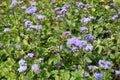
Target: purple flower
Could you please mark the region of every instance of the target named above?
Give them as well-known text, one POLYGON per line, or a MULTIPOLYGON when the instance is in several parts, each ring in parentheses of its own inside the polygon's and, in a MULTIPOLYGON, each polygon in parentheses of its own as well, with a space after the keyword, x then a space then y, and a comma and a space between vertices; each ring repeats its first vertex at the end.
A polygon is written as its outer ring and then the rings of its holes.
POLYGON ((110 3, 110 6, 113 7, 115 6, 115 3, 110 3))
POLYGON ((81 48, 85 46, 87 43, 87 42, 82 40, 78 37, 79 38, 72 38, 67 40, 67 44, 81 48))
POLYGON ((77 52, 78 51, 77 47, 72 47, 72 52, 77 52))
POLYGON ((18 43, 16 46, 17 51, 18 50, 22 49, 21 48, 21 47, 18 43))
POLYGON ((82 77, 86 77, 91 76, 87 73, 89 72, 85 72, 80 76, 82 77))
POLYGON ((37 15, 36 18, 40 20, 44 20, 44 16, 40 15, 37 15))
POLYGON ((84 46, 84 50, 88 51, 88 50, 92 51, 93 50, 93 46, 90 44, 88 44, 84 46))
POLYGON ((32 14, 36 12, 37 11, 36 7, 30 7, 26 9, 26 14, 32 14))
POLYGON ((111 18, 109 19, 114 20, 118 18, 118 15, 114 15, 109 17, 111 18))
POLYGON ((55 4, 56 0, 51 0, 50 4, 55 4))
POLYGON ((102 17, 98 19, 98 22, 102 22, 104 19, 102 17))
POLYGON ((118 13, 120 16, 120 9, 118 9, 118 13))
POLYGON ((19 74, 20 73, 23 72, 27 70, 27 66, 26 65, 24 66, 20 66, 18 69, 19 74))
POLYGON ((23 59, 21 59, 21 61, 20 59, 18 63, 22 66, 23 66, 27 65, 25 60, 23 59))
POLYGON ((33 64, 31 67, 32 70, 36 72, 40 73, 41 69, 40 71, 38 64, 33 64))
POLYGON ((38 61, 39 62, 41 63, 43 60, 43 58, 39 58, 38 61))
POLYGON ((115 74, 117 75, 120 75, 120 70, 115 70, 115 74))
POLYGON ((102 60, 98 60, 100 61, 98 63, 100 67, 104 69, 108 69, 112 66, 111 62, 107 61, 106 62, 102 60))
POLYGON ((33 24, 31 21, 25 20, 25 27, 27 28, 33 24))
POLYGON ((83 8, 85 5, 81 2, 76 2, 76 6, 80 8, 83 8))
POLYGON ((61 10, 61 8, 60 7, 56 7, 54 10, 55 12, 56 10, 56 12, 61 10))
POLYGON ((92 65, 91 65, 87 67, 89 68, 87 69, 92 70, 97 69, 97 67, 92 65))
POLYGON ((89 4, 85 4, 85 7, 87 8, 91 8, 93 7, 89 4))
POLYGON ((29 53, 23 57, 26 59, 29 58, 33 58, 34 56, 34 54, 33 53, 29 53))
POLYGON ((88 17, 92 20, 93 19, 95 19, 95 17, 93 16, 88 17))
POLYGON ((70 5, 68 4, 66 4, 61 8, 66 10, 69 9, 70 5))
POLYGON ((85 18, 85 17, 80 20, 80 21, 87 24, 92 20, 89 18, 85 18))
POLYGON ((14 14, 14 10, 10 10, 9 12, 10 14, 14 14))
POLYGON ((12 2, 10 6, 11 8, 15 7, 18 3, 17 0, 12 0, 12 2))
POLYGON ((70 31, 67 31, 62 34, 66 34, 66 36, 71 36, 72 35, 70 31))
POLYGON ((90 34, 86 34, 85 37, 86 35, 87 40, 92 41, 92 40, 96 40, 96 38, 90 34))
POLYGON ((29 27, 29 28, 33 29, 38 30, 42 29, 42 25, 33 25, 29 27))
POLYGON ((88 31, 87 27, 84 26, 80 28, 80 32, 84 32, 88 31))
POLYGON ((3 43, 0 43, 0 49, 3 45, 3 43))
POLYGON ((101 80, 103 75, 102 73, 94 73, 94 77, 98 80, 101 80))
POLYGON ((4 31, 2 32, 6 33, 10 31, 10 29, 8 28, 4 28, 4 31))

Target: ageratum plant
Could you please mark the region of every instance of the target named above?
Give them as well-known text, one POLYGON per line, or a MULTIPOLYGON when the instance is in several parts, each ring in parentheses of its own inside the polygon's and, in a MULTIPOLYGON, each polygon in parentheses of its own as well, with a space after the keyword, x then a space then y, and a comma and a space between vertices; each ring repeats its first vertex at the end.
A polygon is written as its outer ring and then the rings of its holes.
POLYGON ((118 0, 89 0, 32 0, 0 0, 0 58, 0 80, 119 80, 120 78, 120 50, 120 32, 119 34, 120 28, 120 8, 119 4, 120 4, 118 0))

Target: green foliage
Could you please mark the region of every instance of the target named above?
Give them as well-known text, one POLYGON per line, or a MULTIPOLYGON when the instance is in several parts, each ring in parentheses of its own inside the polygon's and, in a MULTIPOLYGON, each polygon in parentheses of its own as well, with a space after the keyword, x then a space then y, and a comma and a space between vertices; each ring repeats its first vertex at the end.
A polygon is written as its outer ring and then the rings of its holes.
POLYGON ((12 8, 10 6, 12 1, 0 0, 0 80, 97 80, 94 76, 95 71, 96 72, 100 72, 103 74, 102 78, 103 80, 107 80, 120 79, 119 75, 115 75, 115 70, 120 70, 120 49, 120 32, 119 34, 120 28, 120 14, 119 14, 117 19, 113 20, 109 17, 118 14, 120 7, 119 4, 120 4, 120 0, 56 0, 55 4, 50 4, 51 0, 36 0, 36 4, 37 12, 33 14, 26 14, 24 9, 21 9, 22 6, 26 6, 28 8, 30 5, 30 1, 33 1, 31 0, 26 0, 22 3, 19 2, 22 0, 18 0, 19 4, 16 6, 12 8), (81 39, 94 46, 94 49, 90 51, 91 50, 86 50, 77 46, 78 51, 74 52, 72 52, 72 46, 74 45, 67 45, 67 40, 76 37, 81 37, 81 39), (53 10, 57 7, 63 7, 64 4, 69 4, 70 6, 68 10, 62 13, 66 12, 66 16, 59 19, 60 18, 57 19, 58 14, 53 10), (25 19, 29 20, 33 22, 33 25, 42 25, 42 29, 38 30, 34 29, 30 31, 26 26, 25 28, 25 19), (99 60, 111 61, 112 65, 109 69, 105 70, 101 68, 99 64, 98 65, 99 60), (21 59, 25 59, 27 66, 27 70, 20 72, 18 70, 20 66, 19 62, 21 59), (76 2, 82 2, 86 4, 91 4, 93 8, 81 8, 76 6, 76 2), (96 18, 92 20, 87 24, 80 21, 83 17, 91 17, 89 16, 93 16, 96 18), (41 71, 40 74, 31 69, 32 64, 38 64, 39 67, 41 71), (90 34, 96 37, 96 40, 92 41, 87 40, 85 36, 86 34, 90 34), (88 29, 88 31, 84 32, 85 33, 80 32, 80 28, 85 25, 88 29), (38 20, 35 15, 44 15, 44 20, 38 20), (35 57, 29 58, 25 58, 25 56, 29 53, 33 53, 35 57), (90 73, 88 77, 81 77, 83 76, 80 76, 86 72, 90 73), (89 65, 93 65, 97 68, 90 70, 88 68, 89 65), (73 35, 68 35, 64 33, 69 30, 72 34, 73 35), (7 32, 4 32, 5 27, 11 29, 7 32), (110 6, 111 2, 115 2, 115 6, 110 6), (105 19, 102 21, 97 21, 101 18, 105 19), (39 61, 38 58, 42 58, 44 60, 39 61), (11 11, 12 9, 13 13, 9 11, 11 11), (110 30, 111 32, 108 31, 110 30))

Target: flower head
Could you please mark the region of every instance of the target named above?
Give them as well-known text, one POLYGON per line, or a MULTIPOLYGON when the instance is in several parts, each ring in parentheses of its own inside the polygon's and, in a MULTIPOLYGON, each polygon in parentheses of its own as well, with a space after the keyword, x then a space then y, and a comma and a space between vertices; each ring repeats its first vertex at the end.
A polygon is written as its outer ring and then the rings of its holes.
POLYGON ((92 41, 92 40, 96 40, 96 38, 90 34, 86 34, 85 37, 86 35, 87 40, 92 41))
POLYGON ((117 75, 120 75, 120 70, 115 70, 115 74, 117 75))
POLYGON ((112 15, 114 16, 110 16, 110 19, 113 21, 117 19, 118 17, 118 15, 112 15))
POLYGON ((10 6, 11 8, 15 7, 18 3, 17 0, 12 0, 12 2, 10 6))
POLYGON ((88 77, 89 76, 88 72, 85 72, 80 76, 84 77, 88 77))
POLYGON ((10 28, 4 28, 4 31, 2 32, 6 33, 10 31, 10 28))
POLYGON ((33 58, 34 56, 34 54, 33 53, 29 53, 23 57, 26 59, 29 58, 33 58))
POLYGON ((80 32, 84 32, 88 31, 88 28, 84 26, 80 28, 80 32))
POLYGON ((37 11, 36 7, 30 6, 32 7, 30 7, 26 9, 26 14, 32 14, 36 12, 37 11))
POLYGON ((87 44, 84 46, 84 50, 88 51, 88 50, 92 51, 93 50, 93 46, 91 44, 87 44))
POLYGON ((98 80, 101 80, 103 75, 102 73, 94 73, 94 77, 98 80))
POLYGON ((41 70, 39 68, 38 64, 33 64, 31 67, 32 70, 39 73, 41 70))
POLYGON ((42 29, 42 25, 31 25, 29 28, 33 29, 38 30, 42 29))
POLYGON ((19 74, 20 73, 23 72, 27 70, 27 66, 26 65, 24 66, 20 66, 18 69, 19 74))
POLYGON ((18 63, 23 66, 27 65, 25 60, 23 59, 21 59, 21 61, 20 59, 18 63))
POLYGON ((44 20, 44 16, 40 15, 37 15, 36 18, 40 20, 44 20))
POLYGON ((104 69, 108 69, 112 66, 111 62, 107 61, 106 62, 103 60, 99 60, 98 64, 99 64, 100 67, 104 69))

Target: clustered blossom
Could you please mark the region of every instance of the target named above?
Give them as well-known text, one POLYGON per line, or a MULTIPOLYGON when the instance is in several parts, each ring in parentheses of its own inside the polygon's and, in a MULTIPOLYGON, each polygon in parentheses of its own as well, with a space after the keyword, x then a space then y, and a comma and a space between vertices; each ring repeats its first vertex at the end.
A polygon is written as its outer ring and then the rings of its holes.
POLYGON ((2 32, 6 33, 10 31, 10 28, 4 28, 4 31, 2 32))
POLYGON ((33 25, 33 22, 25 19, 24 22, 25 27, 27 28, 32 25, 33 25))
POLYGON ((85 35, 87 40, 92 41, 92 40, 96 40, 96 38, 90 34, 87 34, 85 35))
POLYGON ((59 19, 59 18, 67 16, 66 15, 66 13, 70 6, 69 4, 65 4, 61 9, 61 7, 57 7, 53 10, 57 13, 57 17, 55 18, 59 19))
POLYGON ((12 8, 16 6, 18 4, 17 0, 12 0, 10 7, 12 8))
POLYGON ((41 63, 44 59, 43 58, 39 58, 38 61, 39 62, 41 63))
POLYGON ((42 25, 33 25, 33 22, 25 19, 24 22, 25 27, 29 29, 33 29, 38 30, 42 29, 42 25))
POLYGON ((35 17, 39 20, 44 20, 44 16, 42 15, 38 15, 35 17))
POLYGON ((29 28, 33 29, 38 30, 42 29, 42 25, 33 25, 29 27, 29 28))
POLYGON ((101 73, 94 73, 94 77, 98 80, 101 80, 103 76, 103 74, 101 73))
POLYGON ((73 52, 77 52, 78 51, 77 47, 74 46, 74 48, 73 46, 71 51, 73 52))
POLYGON ((26 71, 27 69, 27 65, 25 60, 23 59, 22 59, 18 62, 20 66, 18 69, 19 74, 20 73, 26 71))
POLYGON ((98 22, 101 22, 105 20, 101 17, 101 18, 98 19, 98 22))
POLYGON ((30 6, 32 7, 30 7, 26 9, 26 14, 32 14, 36 12, 37 11, 36 7, 30 6))
POLYGON ((65 34, 67 36, 72 36, 72 33, 69 31, 67 31, 62 34, 65 34))
POLYGON ((111 62, 102 60, 98 60, 100 61, 98 63, 100 67, 104 69, 108 69, 112 66, 111 62))
POLYGON ((26 65, 24 66, 20 66, 18 69, 19 74, 20 73, 23 72, 27 70, 27 66, 26 65))
POLYGON ((51 0, 50 3, 51 4, 55 4, 56 0, 51 0))
POLYGON ((80 76, 82 77, 86 77, 91 76, 87 73, 89 72, 85 72, 80 76))
POLYGON ((120 75, 120 70, 115 70, 115 74, 117 75, 120 75))
POLYGON ((88 31, 88 28, 84 26, 80 28, 80 32, 84 32, 88 31))
POLYGON ((79 20, 83 23, 89 24, 88 23, 92 20, 96 18, 92 16, 91 16, 89 17, 84 17, 81 19, 79 20))
POLYGON ((40 73, 41 71, 39 68, 38 64, 33 64, 31 67, 32 70, 36 72, 40 73))
POLYGON ((110 16, 110 19, 114 21, 115 20, 118 18, 118 15, 112 15, 114 16, 110 16))
POLYGON ((88 4, 85 4, 81 2, 76 2, 76 6, 80 8, 92 8, 92 5, 88 4))
POLYGON ((23 57, 26 59, 29 58, 33 58, 34 56, 34 54, 33 53, 29 53, 23 57))
POLYGON ((87 44, 87 42, 78 37, 74 38, 72 38, 67 40, 67 45, 73 45, 71 46, 76 47, 83 48, 84 50, 88 50, 92 51, 93 50, 93 46, 91 44, 87 44))
POLYGON ((118 13, 120 16, 120 9, 118 9, 118 13))

